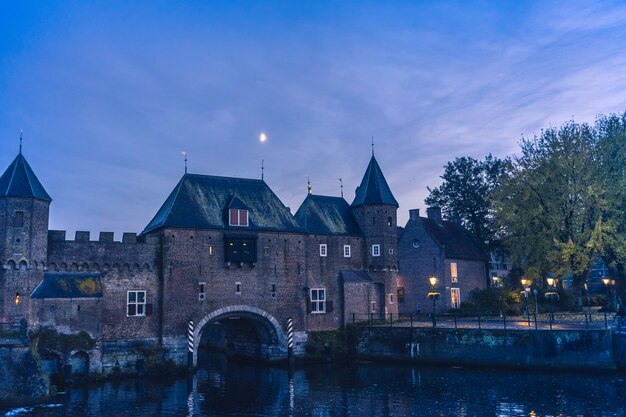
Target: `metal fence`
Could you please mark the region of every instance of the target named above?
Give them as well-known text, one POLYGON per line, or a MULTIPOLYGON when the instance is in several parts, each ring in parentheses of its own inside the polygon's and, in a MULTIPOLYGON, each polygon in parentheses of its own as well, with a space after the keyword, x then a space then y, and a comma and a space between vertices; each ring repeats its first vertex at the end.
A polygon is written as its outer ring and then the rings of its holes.
POLYGON ((614 313, 600 312, 583 312, 579 313, 548 313, 536 315, 511 316, 503 315, 496 316, 480 315, 465 315, 443 314, 434 316, 427 314, 383 314, 373 313, 365 315, 352 313, 348 318, 351 323, 356 326, 375 326, 398 327, 425 328, 482 329, 527 330, 603 330, 614 329, 618 331, 622 331, 622 322, 614 313))

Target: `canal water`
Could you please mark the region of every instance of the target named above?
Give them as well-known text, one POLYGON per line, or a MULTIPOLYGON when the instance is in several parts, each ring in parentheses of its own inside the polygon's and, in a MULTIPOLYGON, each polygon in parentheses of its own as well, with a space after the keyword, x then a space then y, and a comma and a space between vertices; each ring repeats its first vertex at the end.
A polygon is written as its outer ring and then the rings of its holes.
POLYGON ((388 416, 616 416, 626 416, 626 374, 605 375, 425 367, 421 366, 374 364, 342 365, 332 364, 311 366, 288 374, 288 370, 233 363, 229 363, 222 357, 210 356, 193 377, 160 381, 155 379, 104 383, 71 389, 48 404, 0 411, 0 416, 92 416, 96 417, 145 416, 309 416, 313 417, 388 416))

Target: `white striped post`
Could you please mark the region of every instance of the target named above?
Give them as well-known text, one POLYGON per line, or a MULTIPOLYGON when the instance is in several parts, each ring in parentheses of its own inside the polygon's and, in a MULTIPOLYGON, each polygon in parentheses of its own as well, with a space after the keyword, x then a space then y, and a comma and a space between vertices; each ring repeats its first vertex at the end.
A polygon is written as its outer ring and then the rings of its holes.
POLYGON ((288 359, 289 363, 291 363, 293 359, 293 322, 292 318, 288 318, 287 323, 287 337, 288 355, 288 359))
POLYGON ((193 363, 194 341, 194 323, 191 319, 188 323, 188 367, 192 368, 193 367, 193 363))

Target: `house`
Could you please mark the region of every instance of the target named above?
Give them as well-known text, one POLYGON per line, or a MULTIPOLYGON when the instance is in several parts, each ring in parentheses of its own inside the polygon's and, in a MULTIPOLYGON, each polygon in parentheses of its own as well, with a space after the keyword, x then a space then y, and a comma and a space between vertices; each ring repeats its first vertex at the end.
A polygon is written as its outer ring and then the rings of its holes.
POLYGON ((419 308, 423 312, 432 312, 432 302, 427 296, 431 290, 441 293, 437 304, 439 310, 447 310, 459 308, 461 302, 466 300, 473 289, 486 287, 486 255, 461 225, 456 222, 442 220, 440 207, 427 208, 427 217, 420 217, 418 209, 410 210, 408 223, 399 232, 398 241, 399 270, 397 279, 399 310, 400 314, 415 314, 419 308), (430 285, 428 278, 432 276, 436 277, 438 281, 434 289, 430 285))

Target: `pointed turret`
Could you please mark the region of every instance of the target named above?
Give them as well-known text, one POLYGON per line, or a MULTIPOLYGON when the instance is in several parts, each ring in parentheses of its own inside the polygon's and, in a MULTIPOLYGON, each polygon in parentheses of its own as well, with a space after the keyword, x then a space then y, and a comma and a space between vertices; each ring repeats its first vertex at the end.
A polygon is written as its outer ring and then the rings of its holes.
POLYGON ((47 258, 47 241, 50 197, 22 154, 20 144, 20 152, 0 177, 0 262, 2 266, 0 273, 0 313, 11 317, 28 319, 30 294, 43 277, 43 271, 47 258))
POLYGON ((52 200, 26 160, 21 152, 17 156, 5 171, 0 178, 0 197, 11 197, 34 198, 49 202, 52 200))
POLYGON ((385 300, 379 303, 385 307, 379 312, 397 314, 396 291, 396 272, 398 268, 397 249, 397 209, 399 205, 392 192, 372 152, 372 156, 360 185, 357 189, 355 198, 351 205, 352 211, 363 233, 366 252, 364 269, 379 283, 384 284, 385 300))
POLYGON ((355 198, 350 206, 355 207, 366 205, 389 205, 397 207, 400 206, 394 197, 380 168, 373 154, 359 187, 357 188, 355 198))

